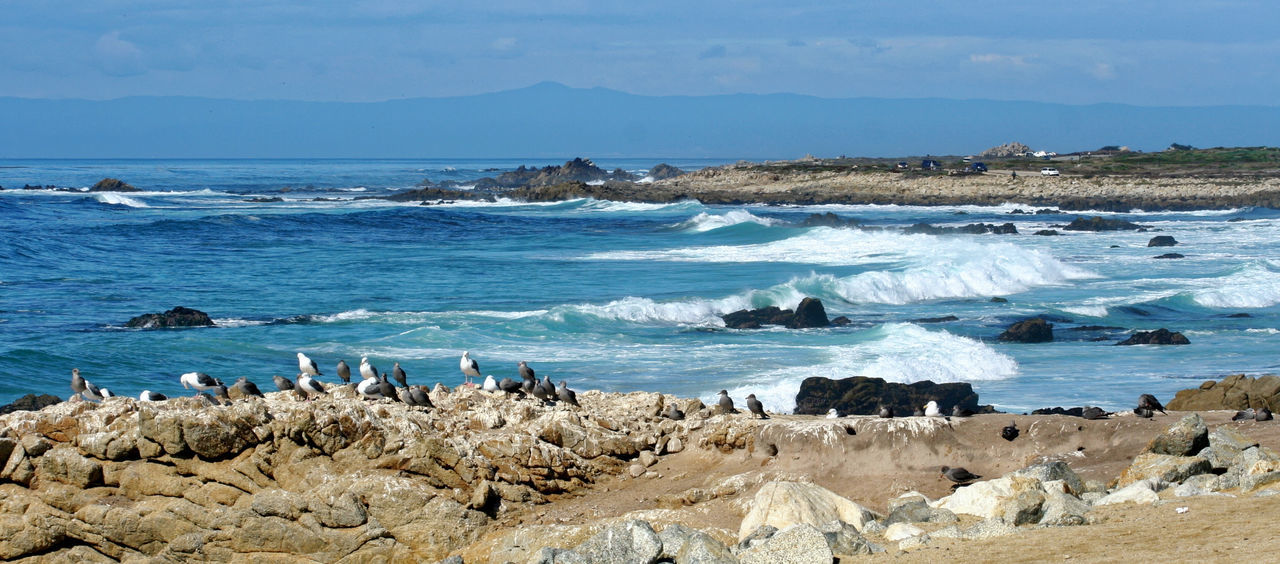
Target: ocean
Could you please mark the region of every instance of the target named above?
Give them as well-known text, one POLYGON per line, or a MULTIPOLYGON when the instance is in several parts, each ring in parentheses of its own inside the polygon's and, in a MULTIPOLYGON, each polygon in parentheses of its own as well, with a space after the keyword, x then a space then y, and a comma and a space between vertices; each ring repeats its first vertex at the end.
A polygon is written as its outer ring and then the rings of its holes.
MULTIPOLYGON (((578 390, 659 391, 712 400, 722 387, 737 399, 754 392, 771 411, 789 412, 802 379, 874 376, 893 381, 970 382, 983 402, 1014 413, 1049 406, 1097 405, 1109 409, 1131 408, 1143 392, 1167 402, 1176 391, 1227 375, 1276 373, 1280 361, 1280 211, 1268 209, 1143 213, 1086 212, 1150 226, 1150 232, 1067 232, 1059 228, 1077 215, 1013 215, 1027 206, 707 206, 694 201, 658 205, 578 199, 555 203, 459 202, 428 206, 364 199, 412 188, 425 179, 467 181, 525 165, 562 164, 537 159, 403 160, 0 160, 0 404, 32 392, 68 397, 71 368, 120 396, 136 396, 143 389, 181 396, 180 373, 197 370, 228 381, 244 375, 267 391, 273 374, 296 375, 299 350, 316 359, 330 384, 339 358, 354 366, 365 355, 384 372, 400 361, 412 383, 458 385, 460 353, 470 351, 484 374, 515 377, 518 360, 578 390), (818 329, 725 330, 720 314, 769 305, 794 308, 805 295, 821 298, 830 316, 848 316, 850 325, 818 329), (210 313, 218 327, 148 331, 123 328, 128 318, 184 305, 210 313), (1041 344, 999 343, 994 337, 1014 322, 1039 315, 1054 323, 1055 341, 1041 344), (1019 235, 907 235, 901 228, 921 222, 942 226, 1014 222, 1019 235), (105 177, 116 177, 145 190, 136 194, 19 190, 24 184, 87 187, 105 177), (1184 333, 1190 346, 1112 346, 1133 332, 1162 328, 1184 333), (829 212, 881 229, 799 226, 811 214, 829 212), (1180 244, 1172 249, 1146 247, 1154 235, 1172 235, 1180 244), (1182 253, 1183 259, 1153 259, 1164 252, 1182 253), (1060 236, 1032 235, 1057 226, 1060 236)), ((641 173, 662 159, 598 159, 597 165, 641 173)), ((688 171, 728 161, 666 160, 688 171)))

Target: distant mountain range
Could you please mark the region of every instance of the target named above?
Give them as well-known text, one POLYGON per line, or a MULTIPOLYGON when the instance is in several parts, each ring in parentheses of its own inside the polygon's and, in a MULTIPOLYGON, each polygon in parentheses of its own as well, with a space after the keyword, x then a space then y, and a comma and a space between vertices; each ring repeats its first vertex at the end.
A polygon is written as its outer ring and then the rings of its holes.
POLYGON ((1115 104, 1076 105, 982 100, 849 98, 833 99, 799 95, 642 96, 601 88, 581 89, 545 82, 527 88, 463 97, 406 99, 369 103, 231 100, 187 97, 134 97, 103 101, 0 98, 0 158, 307 158, 622 157, 796 158, 809 154, 822 157, 975 154, 990 147, 1014 141, 1060 153, 1120 144, 1144 151, 1162 150, 1175 142, 1199 147, 1275 145, 1280 127, 1280 106, 1145 107, 1115 104))

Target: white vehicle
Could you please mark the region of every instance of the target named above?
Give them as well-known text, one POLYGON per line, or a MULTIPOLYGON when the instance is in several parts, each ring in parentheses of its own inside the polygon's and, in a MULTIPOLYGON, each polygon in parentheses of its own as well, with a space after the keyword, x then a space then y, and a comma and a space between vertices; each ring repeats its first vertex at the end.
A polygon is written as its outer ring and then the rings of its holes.
POLYGON ((1045 167, 1040 170, 1040 174, 1043 176, 1060 176, 1059 172, 1056 168, 1050 167, 1045 167))

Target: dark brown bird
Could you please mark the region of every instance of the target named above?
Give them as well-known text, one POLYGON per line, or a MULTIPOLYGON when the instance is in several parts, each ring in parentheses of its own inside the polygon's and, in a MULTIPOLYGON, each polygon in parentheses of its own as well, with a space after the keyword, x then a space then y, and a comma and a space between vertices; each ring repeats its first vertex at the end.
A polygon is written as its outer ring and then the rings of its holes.
POLYGON ((941 469, 943 476, 950 481, 962 485, 972 482, 981 478, 981 475, 976 475, 963 468, 953 468, 946 466, 942 466, 941 469))
POLYGON ((508 377, 504 377, 498 384, 500 390, 508 394, 508 398, 512 394, 519 394, 519 397, 524 397, 525 395, 522 384, 508 377))
POLYGON ((295 384, 291 379, 278 375, 274 375, 273 379, 278 388, 282 392, 291 391, 295 389, 295 384))
POLYGON ((1147 394, 1142 394, 1139 398, 1138 403, 1138 407, 1147 409, 1153 411, 1158 411, 1163 414, 1167 414, 1164 407, 1153 395, 1147 394))
POLYGON ((558 388, 556 389, 557 395, 560 401, 576 406, 581 407, 576 398, 576 392, 568 388, 566 381, 561 381, 558 388))
POLYGON ((1108 418, 1108 414, 1100 408, 1091 406, 1085 406, 1082 411, 1082 418, 1089 420, 1099 420, 1108 418))
POLYGON ((881 418, 894 418, 894 411, 892 407, 881 405, 878 412, 878 416, 881 418))
POLYGON ((1256 420, 1258 415, 1253 408, 1248 408, 1244 410, 1238 411, 1233 415, 1232 419, 1233 421, 1250 420, 1256 420))
POLYGON ((351 375, 350 368, 345 361, 340 359, 337 365, 337 373, 342 380, 345 384, 349 384, 351 375))
POLYGON ((974 411, 964 408, 959 405, 954 405, 952 412, 952 417, 960 417, 962 418, 974 416, 974 411))
POLYGON ((727 390, 720 390, 719 395, 718 406, 721 414, 737 413, 732 400, 728 395, 727 390))
POLYGON ((1271 411, 1266 407, 1262 407, 1256 411, 1256 421, 1262 422, 1263 421, 1269 421, 1273 419, 1273 415, 1271 411))
POLYGON ((407 375, 398 362, 395 362, 393 368, 392 375, 395 380, 399 383, 401 387, 407 387, 407 375))
POLYGON ((420 386, 415 386, 410 389, 410 394, 414 401, 414 405, 421 407, 434 407, 424 387, 420 386))
POLYGON ((754 418, 757 416, 762 419, 768 419, 769 417, 764 411, 762 403, 758 400, 754 394, 749 394, 746 398, 746 402, 749 410, 754 418))
POLYGON ((1142 407, 1138 407, 1133 410, 1136 416, 1144 418, 1151 418, 1154 414, 1152 410, 1147 408, 1142 407))
POLYGON ((264 397, 262 393, 255 384, 247 380, 247 377, 241 375, 233 385, 241 395, 246 396, 264 397))
POLYGON ((1012 421, 1009 425, 1002 428, 1001 433, 1001 437, 1007 441, 1013 441, 1019 436, 1020 432, 1016 426, 1016 422, 1012 421))

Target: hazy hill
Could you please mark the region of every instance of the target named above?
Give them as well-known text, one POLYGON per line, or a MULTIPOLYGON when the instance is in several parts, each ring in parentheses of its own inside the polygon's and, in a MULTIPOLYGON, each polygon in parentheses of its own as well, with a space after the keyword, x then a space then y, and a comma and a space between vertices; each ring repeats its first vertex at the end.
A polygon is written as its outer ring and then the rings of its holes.
POLYGON ((1149 151, 1163 149, 1174 141, 1198 146, 1274 144, 1280 125, 1280 107, 1141 107, 1111 104, 1076 106, 1044 103, 930 99, 828 99, 797 95, 639 96, 601 88, 575 89, 551 82, 520 89, 466 97, 405 99, 373 103, 226 100, 185 97, 135 97, 104 101, 0 98, 0 158, 69 157, 526 157, 609 156, 791 158, 810 153, 820 156, 889 156, 913 154, 969 154, 1013 140, 1038 148, 1063 152, 1116 144, 1149 151))

